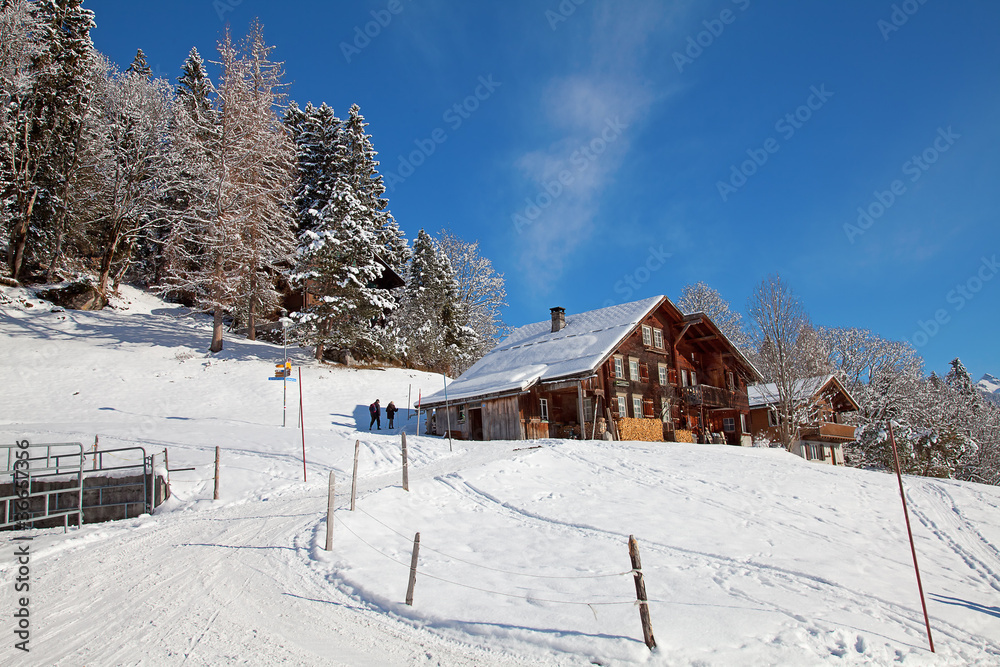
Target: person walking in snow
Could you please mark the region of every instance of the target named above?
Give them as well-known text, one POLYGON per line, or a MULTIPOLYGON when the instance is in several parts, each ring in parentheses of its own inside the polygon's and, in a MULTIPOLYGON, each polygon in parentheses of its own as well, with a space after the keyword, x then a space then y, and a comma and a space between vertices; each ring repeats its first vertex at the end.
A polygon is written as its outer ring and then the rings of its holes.
POLYGON ((388 429, 393 429, 394 427, 393 423, 394 417, 398 410, 395 405, 393 401, 391 401, 386 408, 386 414, 388 421, 388 429))
POLYGON ((369 406, 369 410, 371 417, 371 421, 369 427, 369 431, 371 431, 373 425, 378 424, 378 430, 381 430, 381 425, 380 421, 381 413, 381 409, 378 398, 376 401, 369 406))

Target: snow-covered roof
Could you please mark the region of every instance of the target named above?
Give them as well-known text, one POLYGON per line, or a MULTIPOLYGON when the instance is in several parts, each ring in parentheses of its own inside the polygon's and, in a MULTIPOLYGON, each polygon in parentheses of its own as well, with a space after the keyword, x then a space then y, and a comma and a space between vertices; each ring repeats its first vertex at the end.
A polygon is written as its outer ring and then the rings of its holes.
MULTIPOLYGON (((536 383, 583 375, 595 370, 626 336, 666 297, 656 296, 642 300, 566 316, 566 326, 558 332, 551 332, 551 319, 523 326, 516 330, 463 374, 448 385, 447 395, 448 401, 459 401, 476 397, 508 394, 524 391, 536 383)), ((444 403, 444 390, 423 398, 423 405, 444 403)))
MULTIPOLYGON (((793 401, 800 401, 806 400, 812 397, 828 384, 831 380, 835 382, 840 390, 857 406, 857 402, 847 389, 831 374, 796 380, 793 385, 793 401)), ((779 393, 776 383, 750 385, 748 389, 749 406, 753 408, 777 404, 779 400, 779 393)))

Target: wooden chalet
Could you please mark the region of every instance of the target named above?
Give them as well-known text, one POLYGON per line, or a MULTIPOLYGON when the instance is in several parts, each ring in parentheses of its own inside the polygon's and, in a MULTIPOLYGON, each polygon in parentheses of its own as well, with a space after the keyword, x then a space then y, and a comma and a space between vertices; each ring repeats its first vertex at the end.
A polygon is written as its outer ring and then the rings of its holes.
MULTIPOLYGON (((793 400, 805 404, 809 422, 795 430, 789 450, 803 458, 835 465, 845 465, 843 444, 855 440, 855 427, 844 423, 847 413, 859 410, 859 405, 852 395, 834 375, 827 375, 798 380, 793 384, 793 400)), ((755 438, 765 437, 773 441, 778 440, 778 394, 777 385, 770 383, 751 386, 748 391, 751 430, 755 438)))
POLYGON ((657 297, 567 316, 563 308, 552 308, 550 320, 520 327, 484 357, 442 391, 423 399, 420 409, 428 413, 428 433, 474 440, 561 438, 600 438, 604 429, 620 439, 703 441, 750 446, 748 385, 763 380, 757 370, 705 314, 683 315, 665 296, 657 297))
MULTIPOLYGON (((282 294, 281 306, 289 312, 296 312, 313 305, 317 302, 317 297, 310 291, 313 281, 307 279, 300 289, 293 290, 289 282, 285 279, 278 289, 282 294)), ((380 275, 370 286, 383 290, 389 290, 405 286, 405 281, 381 256, 376 254, 375 261, 382 269, 380 275)))

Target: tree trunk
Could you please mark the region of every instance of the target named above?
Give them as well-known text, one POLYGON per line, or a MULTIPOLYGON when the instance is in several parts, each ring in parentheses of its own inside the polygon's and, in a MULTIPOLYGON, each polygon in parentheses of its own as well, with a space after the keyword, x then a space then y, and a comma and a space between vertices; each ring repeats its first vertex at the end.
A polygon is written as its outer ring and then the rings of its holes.
POLYGON ((216 353, 223 349, 223 331, 222 327, 223 321, 223 312, 221 307, 216 306, 214 310, 214 320, 212 341, 209 352, 216 353))
POLYGON ((12 239, 11 243, 12 249, 10 264, 11 278, 18 280, 21 269, 23 268, 24 256, 30 219, 33 211, 33 207, 37 197, 38 192, 38 188, 35 188, 27 207, 24 217, 14 228, 11 235, 12 239))
POLYGON ((121 237, 119 222, 113 226, 111 237, 104 254, 102 258, 101 267, 100 279, 98 288, 101 295, 106 298, 107 294, 106 292, 111 270, 114 255, 117 249, 118 243, 121 237))
POLYGON ((252 341, 256 340, 255 323, 256 325, 256 298, 252 296, 249 301, 248 316, 248 326, 247 339, 252 341))
POLYGON ((316 339, 316 360, 322 363, 325 349, 325 339, 329 326, 328 324, 322 323, 318 329, 316 339))
POLYGON ((55 268, 61 253, 61 248, 65 234, 64 223, 60 222, 58 229, 55 246, 50 263, 46 271, 45 280, 46 283, 51 283, 55 268))
POLYGON ((118 294, 121 281, 131 265, 135 245, 137 237, 134 233, 130 236, 127 247, 124 254, 122 265, 114 277, 112 284, 112 291, 118 294))

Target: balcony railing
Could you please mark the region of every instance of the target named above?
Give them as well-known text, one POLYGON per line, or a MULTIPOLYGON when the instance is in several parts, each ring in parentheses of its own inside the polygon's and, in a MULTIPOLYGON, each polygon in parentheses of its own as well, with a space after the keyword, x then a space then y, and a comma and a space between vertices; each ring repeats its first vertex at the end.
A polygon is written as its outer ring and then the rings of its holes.
POLYGON ((695 385, 679 388, 682 399, 690 406, 703 406, 713 408, 724 408, 742 410, 749 410, 747 394, 707 385, 695 385))
POLYGON ((855 439, 855 426, 825 422, 816 426, 804 427, 800 428, 800 437, 804 440, 812 440, 851 441, 855 439))

